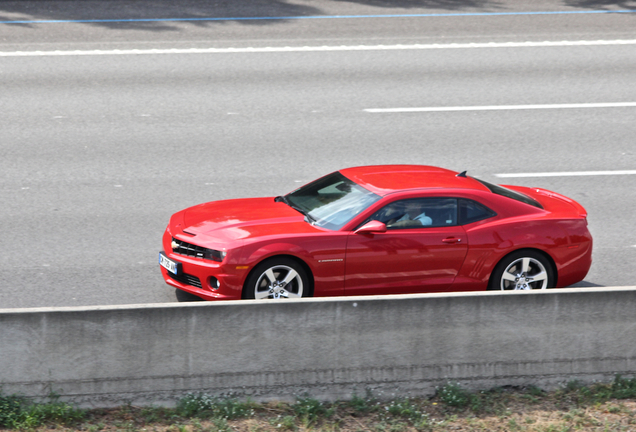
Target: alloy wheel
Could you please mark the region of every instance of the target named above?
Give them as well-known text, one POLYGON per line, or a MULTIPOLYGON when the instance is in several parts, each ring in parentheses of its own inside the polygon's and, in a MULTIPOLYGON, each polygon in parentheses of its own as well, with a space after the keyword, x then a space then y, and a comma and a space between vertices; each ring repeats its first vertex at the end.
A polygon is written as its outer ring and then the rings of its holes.
POLYGON ((304 288, 302 279, 299 273, 291 267, 284 265, 277 265, 269 268, 262 273, 255 284, 254 298, 259 299, 263 299, 268 298, 272 299, 289 298, 298 298, 302 297, 304 288))
POLYGON ((521 290, 544 289, 548 288, 548 273, 544 265, 537 259, 529 257, 523 257, 513 261, 507 266, 503 272, 500 283, 501 290, 521 290))

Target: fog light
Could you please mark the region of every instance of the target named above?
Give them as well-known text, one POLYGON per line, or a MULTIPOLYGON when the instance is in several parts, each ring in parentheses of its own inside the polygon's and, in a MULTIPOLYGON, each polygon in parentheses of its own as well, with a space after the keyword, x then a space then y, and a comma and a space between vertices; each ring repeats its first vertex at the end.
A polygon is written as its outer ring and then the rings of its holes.
POLYGON ((214 277, 210 277, 209 282, 209 284, 211 288, 216 290, 217 289, 220 287, 220 283, 219 280, 214 277))

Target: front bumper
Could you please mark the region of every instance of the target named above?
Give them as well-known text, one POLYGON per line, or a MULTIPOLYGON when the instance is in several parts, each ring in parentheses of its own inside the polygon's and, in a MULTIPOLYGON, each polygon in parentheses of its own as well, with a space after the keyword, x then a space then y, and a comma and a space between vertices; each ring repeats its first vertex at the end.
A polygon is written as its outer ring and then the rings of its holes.
POLYGON ((177 254, 162 251, 161 253, 171 261, 178 263, 178 270, 177 275, 160 266, 164 281, 169 285, 197 296, 206 300, 233 300, 240 299, 242 294, 242 282, 246 276, 245 271, 236 272, 236 266, 229 266, 210 261, 191 258, 177 254), (226 271, 231 269, 234 267, 234 271, 226 271))

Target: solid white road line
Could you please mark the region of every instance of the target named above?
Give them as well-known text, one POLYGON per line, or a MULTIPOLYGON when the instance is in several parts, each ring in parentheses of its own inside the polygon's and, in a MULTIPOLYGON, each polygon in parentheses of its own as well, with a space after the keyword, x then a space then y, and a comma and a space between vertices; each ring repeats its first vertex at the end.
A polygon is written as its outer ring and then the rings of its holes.
POLYGON ((636 102, 617 102, 615 103, 587 103, 565 104, 548 104, 526 105, 507 105, 485 106, 465 106, 443 107, 428 107, 396 108, 380 108, 364 109, 365 112, 374 113, 401 113, 424 112, 442 112, 465 111, 483 111, 506 110, 528 110, 551 109, 565 109, 588 108, 601 108, 624 107, 636 107, 636 102))
POLYGON ((527 173, 507 173, 495 174, 496 177, 503 178, 517 178, 540 177, 553 177, 576 176, 596 176, 619 175, 636 175, 636 170, 617 170, 615 171, 585 171, 563 172, 549 172, 527 173))
POLYGON ((453 49, 496 48, 539 47, 588 46, 621 45, 636 45, 636 39, 629 40, 566 41, 544 41, 472 43, 428 44, 369 45, 345 46, 315 46, 285 47, 256 47, 234 48, 200 48, 178 49, 146 49, 80 50, 32 51, 22 51, 0 52, 0 57, 28 57, 51 56, 91 56, 114 55, 138 55, 161 54, 202 54, 247 53, 303 52, 336 51, 371 51, 394 50, 420 50, 453 49))

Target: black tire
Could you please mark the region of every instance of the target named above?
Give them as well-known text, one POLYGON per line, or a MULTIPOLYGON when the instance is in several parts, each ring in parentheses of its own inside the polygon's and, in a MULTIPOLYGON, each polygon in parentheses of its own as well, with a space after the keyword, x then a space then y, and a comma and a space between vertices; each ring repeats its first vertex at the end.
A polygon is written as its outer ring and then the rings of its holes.
POLYGON ((297 261, 286 257, 276 257, 264 261, 255 267, 248 277, 243 289, 243 298, 248 299, 262 299, 266 298, 273 299, 306 297, 311 296, 311 288, 309 279, 305 270, 297 261))
POLYGON ((555 272, 551 263, 543 254, 533 250, 521 250, 512 253, 503 258, 496 266, 491 276, 488 290, 520 290, 545 289, 554 287, 556 281, 555 272))

